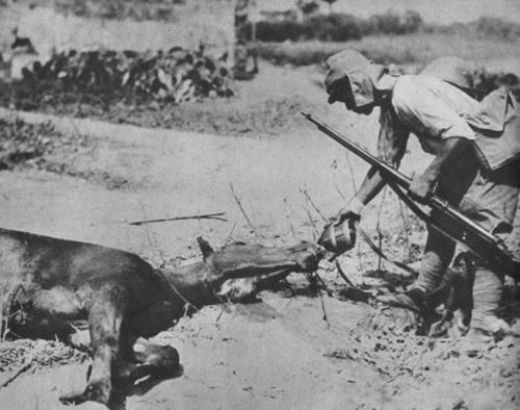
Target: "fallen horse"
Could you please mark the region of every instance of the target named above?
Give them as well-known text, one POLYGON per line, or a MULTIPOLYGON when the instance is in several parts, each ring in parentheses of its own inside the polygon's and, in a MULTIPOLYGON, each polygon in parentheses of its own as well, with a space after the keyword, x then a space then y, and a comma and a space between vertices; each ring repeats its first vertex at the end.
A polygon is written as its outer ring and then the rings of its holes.
POLYGON ((92 244, 59 239, 25 232, 0 229, 0 279, 10 289, 3 311, 2 332, 24 337, 65 339, 74 332, 74 323, 87 320, 90 336, 90 349, 93 359, 85 391, 61 397, 62 402, 77 404, 86 401, 109 403, 113 381, 131 382, 146 376, 162 375, 174 372, 179 369, 179 355, 173 347, 148 343, 135 346, 138 338, 148 338, 170 327, 190 309, 221 302, 228 299, 235 300, 253 295, 266 286, 283 278, 292 272, 311 272, 316 270, 319 256, 314 245, 305 242, 293 247, 274 248, 236 243, 214 251, 207 242, 198 238, 204 260, 181 267, 168 266, 157 270, 136 254, 92 244))

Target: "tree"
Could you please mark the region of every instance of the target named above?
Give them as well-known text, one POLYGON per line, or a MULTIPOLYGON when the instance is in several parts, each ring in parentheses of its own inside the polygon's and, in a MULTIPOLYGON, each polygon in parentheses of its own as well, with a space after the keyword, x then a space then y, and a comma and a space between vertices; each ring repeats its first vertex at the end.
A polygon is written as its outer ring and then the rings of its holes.
POLYGON ((332 7, 333 3, 334 3, 338 0, 322 0, 325 2, 329 4, 329 12, 332 13, 332 7))
POLYGON ((297 8, 300 9, 303 14, 307 16, 312 14, 319 10, 319 5, 316 1, 312 0, 297 0, 296 5, 297 8))

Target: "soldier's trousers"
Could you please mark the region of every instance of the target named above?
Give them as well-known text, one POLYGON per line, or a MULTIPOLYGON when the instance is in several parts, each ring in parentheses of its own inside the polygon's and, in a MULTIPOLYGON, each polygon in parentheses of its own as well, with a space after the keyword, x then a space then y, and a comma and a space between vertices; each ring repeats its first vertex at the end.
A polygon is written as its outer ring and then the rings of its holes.
MULTIPOLYGON (((464 155, 439 182, 436 193, 453 205, 457 207, 466 215, 489 231, 504 239, 511 233, 516 212, 520 190, 520 160, 509 164, 494 172, 488 172, 481 169, 475 156, 470 155, 464 155)), ((415 287, 426 291, 430 291, 438 287, 455 253, 456 244, 434 229, 430 228, 421 265, 415 287)), ((485 263, 476 260, 473 290, 473 302, 472 323, 477 321, 482 317, 496 314, 502 294, 503 278, 503 272, 492 271, 485 263)))

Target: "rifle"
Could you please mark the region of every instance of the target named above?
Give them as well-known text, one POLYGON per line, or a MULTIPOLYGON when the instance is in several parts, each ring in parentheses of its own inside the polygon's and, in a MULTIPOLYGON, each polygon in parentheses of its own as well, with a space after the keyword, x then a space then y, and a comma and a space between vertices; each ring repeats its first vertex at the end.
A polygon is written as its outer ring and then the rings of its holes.
POLYGON ((355 143, 323 123, 313 118, 311 114, 302 112, 305 118, 316 125, 318 129, 377 169, 388 184, 413 212, 428 224, 449 238, 459 243, 490 266, 493 270, 497 270, 511 276, 516 280, 520 280, 520 261, 516 260, 501 239, 486 230, 481 226, 464 215, 456 208, 450 205, 446 201, 435 195, 428 198, 424 203, 434 211, 429 215, 422 211, 414 200, 405 193, 409 188, 411 179, 371 154, 364 148, 355 143))

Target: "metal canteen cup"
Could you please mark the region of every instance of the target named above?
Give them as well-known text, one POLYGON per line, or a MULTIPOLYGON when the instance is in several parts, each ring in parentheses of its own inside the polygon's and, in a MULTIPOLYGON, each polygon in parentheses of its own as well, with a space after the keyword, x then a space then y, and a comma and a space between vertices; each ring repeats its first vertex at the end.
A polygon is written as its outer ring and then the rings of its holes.
POLYGON ((338 255, 350 250, 354 247, 356 240, 356 226, 357 220, 349 218, 338 224, 331 224, 327 225, 318 240, 318 244, 324 247, 328 251, 338 255))

